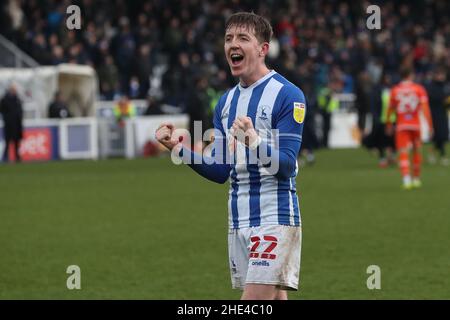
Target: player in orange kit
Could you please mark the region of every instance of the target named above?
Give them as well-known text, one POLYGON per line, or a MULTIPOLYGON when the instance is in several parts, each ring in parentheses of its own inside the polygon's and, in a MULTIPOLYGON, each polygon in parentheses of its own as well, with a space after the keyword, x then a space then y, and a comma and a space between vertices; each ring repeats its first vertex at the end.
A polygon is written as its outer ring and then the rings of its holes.
MULTIPOLYGON (((406 68, 401 70, 402 81, 394 87, 391 92, 390 100, 387 117, 389 120, 392 113, 396 113, 397 121, 395 131, 395 139, 396 147, 399 157, 399 165, 403 180, 403 189, 409 189, 422 186, 420 178, 422 157, 421 154, 421 146, 420 111, 422 111, 426 119, 431 137, 433 134, 433 128, 427 93, 422 85, 413 82, 414 75, 411 69, 406 68), (410 172, 410 166, 409 153, 412 148, 412 164, 413 162, 412 179, 410 172)), ((388 122, 386 128, 386 133, 391 136, 394 130, 392 122, 388 122)))

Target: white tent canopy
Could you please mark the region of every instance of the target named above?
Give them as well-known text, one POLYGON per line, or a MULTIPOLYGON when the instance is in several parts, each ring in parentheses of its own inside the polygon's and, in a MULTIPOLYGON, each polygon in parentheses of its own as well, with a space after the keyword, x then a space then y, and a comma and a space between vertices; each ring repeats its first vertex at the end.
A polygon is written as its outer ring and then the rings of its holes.
POLYGON ((57 66, 48 66, 33 68, 4 68, 0 69, 0 96, 3 96, 4 92, 12 82, 16 83, 18 88, 19 94, 24 104, 25 118, 46 118, 49 105, 53 99, 55 92, 59 90, 67 102, 69 109, 74 116, 81 117, 94 115, 94 104, 97 93, 97 79, 95 71, 92 67, 83 65, 66 64, 62 64, 57 66))

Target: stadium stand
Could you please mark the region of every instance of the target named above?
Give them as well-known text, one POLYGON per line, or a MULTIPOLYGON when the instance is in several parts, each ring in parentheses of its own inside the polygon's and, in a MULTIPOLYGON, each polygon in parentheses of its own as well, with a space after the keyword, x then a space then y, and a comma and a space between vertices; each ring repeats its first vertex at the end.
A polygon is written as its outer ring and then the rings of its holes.
POLYGON ((1 13, 1 33, 22 49, 42 65, 53 65, 65 62, 91 65, 97 70, 100 80, 100 92, 103 99, 112 99, 116 93, 123 93, 140 98, 146 98, 151 86, 150 77, 164 66, 166 71, 162 75, 162 97, 172 104, 183 104, 183 98, 196 73, 214 74, 223 73, 220 77, 210 77, 213 87, 226 87, 234 82, 228 76, 226 63, 223 58, 221 37, 225 18, 233 12, 240 10, 252 10, 270 18, 275 30, 274 44, 270 64, 284 74, 289 74, 293 82, 301 82, 308 96, 312 97, 331 79, 339 79, 342 92, 355 92, 355 83, 362 72, 366 71, 371 84, 379 83, 382 72, 390 73, 396 80, 399 66, 403 63, 409 63, 414 65, 419 81, 424 82, 430 79, 432 69, 438 67, 448 70, 450 66, 450 18, 439 13, 450 12, 449 3, 444 0, 424 1, 383 1, 381 6, 382 29, 374 32, 366 28, 366 2, 352 1, 197 1, 126 1, 122 0, 106 1, 42 1, 34 0, 26 1, 10 0, 5 3, 1 13), (66 9, 69 4, 80 5, 83 20, 81 30, 68 31, 65 25, 66 9))
MULTIPOLYGON (((337 109, 356 112, 359 133, 354 134, 358 139, 371 128, 365 119, 371 110, 371 96, 386 74, 394 84, 399 80, 399 71, 402 66, 409 65, 414 67, 417 81, 425 85, 432 80, 434 70, 439 69, 449 75, 450 65, 450 17, 441 12, 450 12, 450 4, 444 0, 392 1, 338 1, 330 0, 308 1, 260 1, 252 0, 232 1, 198 0, 182 1, 138 0, 134 1, 116 0, 111 1, 97 0, 62 1, 50 0, 8 0, 0 9, 0 33, 41 65, 79 64, 93 66, 99 79, 97 100, 118 101, 121 95, 127 95, 130 99, 151 100, 160 105, 177 107, 174 112, 186 112, 189 93, 198 78, 208 78, 209 114, 221 93, 234 84, 223 56, 222 34, 225 20, 232 13, 238 11, 253 11, 268 17, 274 27, 274 32, 268 64, 302 88, 308 100, 310 118, 316 113, 328 122, 327 113, 337 109), (66 26, 66 8, 73 3, 81 8, 82 25, 80 30, 68 30, 66 26), (365 24, 369 15, 366 10, 370 4, 377 4, 381 9, 381 30, 369 30, 365 24), (321 104, 327 94, 331 95, 331 103, 321 104)), ((317 147, 319 141, 310 147, 317 147)))

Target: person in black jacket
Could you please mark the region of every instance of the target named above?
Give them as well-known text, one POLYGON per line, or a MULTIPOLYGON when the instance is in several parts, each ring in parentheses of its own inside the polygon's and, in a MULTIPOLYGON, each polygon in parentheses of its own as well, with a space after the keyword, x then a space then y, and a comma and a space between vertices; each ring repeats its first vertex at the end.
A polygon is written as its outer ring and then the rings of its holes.
POLYGON ((201 75, 197 75, 194 79, 194 87, 190 91, 187 98, 186 105, 186 111, 189 116, 189 131, 191 136, 191 140, 193 144, 193 149, 200 153, 203 148, 203 135, 205 130, 209 129, 210 125, 208 119, 209 98, 206 92, 208 86, 208 82, 207 78, 201 75), (195 127, 194 125, 196 121, 201 121, 201 125, 202 131, 195 135, 195 127))
POLYGON ((22 122, 23 114, 22 103, 17 93, 17 88, 15 84, 12 84, 0 102, 0 112, 3 118, 4 126, 4 133, 5 147, 3 155, 3 161, 8 163, 9 157, 8 158, 9 152, 8 151, 11 143, 14 143, 15 149, 15 153, 16 161, 20 162, 21 160, 19 152, 19 148, 20 142, 23 136, 23 127, 22 122))
POLYGON ((155 97, 149 95, 147 98, 147 105, 144 115, 159 115, 164 114, 163 110, 161 108, 161 101, 155 97))
POLYGON ((51 118, 63 119, 66 118, 71 117, 71 114, 60 92, 58 90, 55 94, 53 102, 49 105, 48 113, 48 117, 51 118))
MULTIPOLYGON (((433 74, 433 78, 430 84, 426 86, 430 102, 430 109, 432 117, 434 130, 433 140, 434 146, 439 153, 440 158, 442 165, 448 165, 449 161, 446 156, 445 145, 449 137, 449 123, 448 110, 450 102, 450 90, 446 86, 446 75, 445 71, 441 69, 437 69, 433 74)), ((429 161, 433 163, 436 159, 433 152, 430 153, 429 161)))
MULTIPOLYGON (((390 88, 392 85, 392 80, 389 74, 384 73, 381 79, 381 83, 375 85, 372 89, 370 97, 370 110, 372 117, 372 130, 370 134, 364 136, 362 140, 363 145, 370 150, 375 148, 378 152, 379 160, 379 168, 385 168, 392 164, 396 164, 394 155, 395 147, 393 136, 388 136, 385 132, 386 122, 388 122, 387 115, 387 111, 389 104, 390 92, 390 88)), ((395 122, 395 116, 391 116, 390 122, 395 122)))

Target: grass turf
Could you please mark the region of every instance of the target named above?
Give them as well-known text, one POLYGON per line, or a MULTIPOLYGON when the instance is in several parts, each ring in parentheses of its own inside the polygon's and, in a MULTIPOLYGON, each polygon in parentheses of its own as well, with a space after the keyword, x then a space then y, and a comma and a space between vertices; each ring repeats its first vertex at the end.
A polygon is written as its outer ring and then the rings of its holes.
MULTIPOLYGON (((173 165, 168 158, 152 159, 56 162, 0 166, 0 299, 239 299, 240 292, 231 290, 227 257, 227 185, 218 185, 204 180, 187 167, 173 165), (66 268, 73 263, 81 268, 81 290, 67 290, 66 285, 66 268)), ((378 169, 376 159, 363 149, 323 151, 317 153, 317 164, 302 169, 298 178, 303 229, 301 273, 301 291, 290 293, 290 299, 450 299, 450 254, 450 168, 424 165, 422 190, 401 191, 399 173, 396 168, 378 169), (381 269, 381 290, 367 290, 368 265, 378 265, 381 269)))

